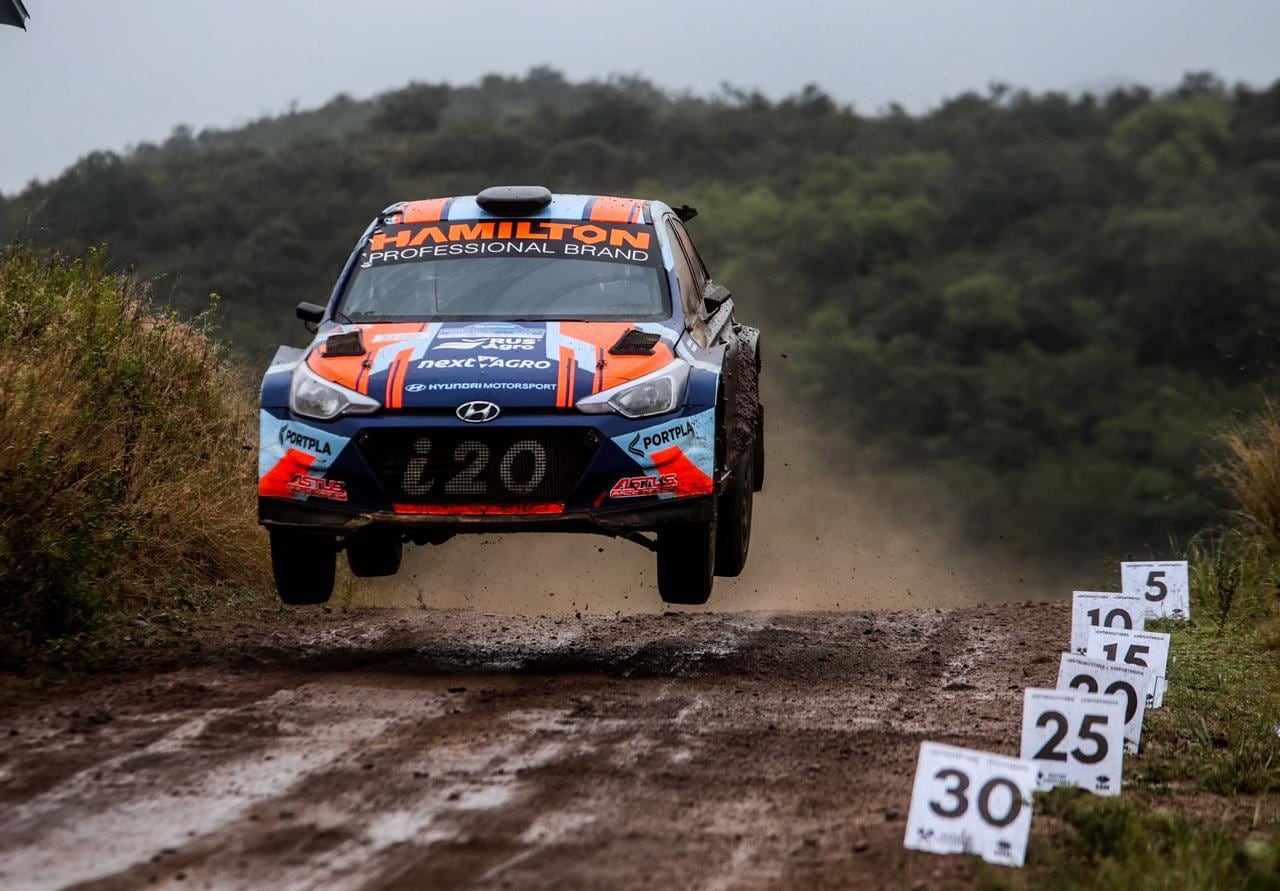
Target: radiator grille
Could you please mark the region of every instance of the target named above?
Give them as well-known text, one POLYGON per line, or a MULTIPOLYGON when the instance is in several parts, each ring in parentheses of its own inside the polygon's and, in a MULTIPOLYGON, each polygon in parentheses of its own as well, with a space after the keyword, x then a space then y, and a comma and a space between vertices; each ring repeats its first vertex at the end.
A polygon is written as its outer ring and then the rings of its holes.
POLYGON ((419 428, 399 429, 366 430, 357 440, 363 455, 392 499, 398 503, 441 504, 550 502, 565 500, 586 470, 600 444, 600 435, 592 428, 419 428))

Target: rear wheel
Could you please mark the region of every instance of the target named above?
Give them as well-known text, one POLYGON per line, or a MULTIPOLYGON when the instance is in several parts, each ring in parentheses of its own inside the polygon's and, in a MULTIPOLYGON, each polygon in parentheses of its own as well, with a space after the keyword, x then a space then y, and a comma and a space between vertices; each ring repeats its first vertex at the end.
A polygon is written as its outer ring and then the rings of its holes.
POLYGON ((715 574, 724 577, 738 577, 745 566, 749 548, 752 518, 753 496, 755 489, 755 448, 745 450, 728 487, 719 499, 715 556, 715 574))
POLYGON ((284 528, 274 528, 269 530, 273 572, 278 593, 283 602, 290 605, 313 605, 328 602, 333 590, 335 576, 337 544, 335 537, 284 528))
POLYGON ((679 525, 660 529, 657 535, 657 573, 659 594, 664 601, 672 604, 695 605, 706 603, 710 595, 714 579, 715 553, 715 520, 679 525))
POLYGON ((349 566, 353 575, 357 577, 378 577, 394 575, 399 570, 402 554, 402 541, 398 532, 387 530, 365 530, 349 538, 346 547, 349 566))

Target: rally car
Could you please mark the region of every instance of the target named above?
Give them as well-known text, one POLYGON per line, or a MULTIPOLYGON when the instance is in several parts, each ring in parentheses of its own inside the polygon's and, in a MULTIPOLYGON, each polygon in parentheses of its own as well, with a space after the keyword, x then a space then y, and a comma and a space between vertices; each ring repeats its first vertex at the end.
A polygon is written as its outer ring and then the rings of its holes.
POLYGON ((760 332, 737 322, 731 292, 712 280, 684 226, 697 211, 644 199, 554 194, 542 187, 499 186, 472 196, 399 202, 378 213, 361 236, 325 306, 302 303, 296 313, 316 335, 306 349, 280 347, 261 382, 259 516, 269 535, 276 586, 286 604, 323 603, 331 596, 340 549, 357 577, 397 573, 404 543, 439 544, 458 533, 577 531, 624 537, 656 552, 658 592, 667 603, 706 603, 715 575, 738 576, 748 556, 753 496, 764 480, 763 410, 759 400, 760 332))

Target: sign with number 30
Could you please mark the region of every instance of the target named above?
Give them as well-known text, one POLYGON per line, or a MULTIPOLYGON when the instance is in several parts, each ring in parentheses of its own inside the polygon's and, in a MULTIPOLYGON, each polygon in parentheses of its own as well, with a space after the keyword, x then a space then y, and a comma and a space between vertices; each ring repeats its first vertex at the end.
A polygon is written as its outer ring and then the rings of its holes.
POLYGON ((957 853, 977 854, 990 863, 1012 866, 1023 866, 1031 818, 1031 797, 1036 785, 1036 769, 1030 761, 927 742, 921 745, 904 842, 906 848, 942 854, 957 853))

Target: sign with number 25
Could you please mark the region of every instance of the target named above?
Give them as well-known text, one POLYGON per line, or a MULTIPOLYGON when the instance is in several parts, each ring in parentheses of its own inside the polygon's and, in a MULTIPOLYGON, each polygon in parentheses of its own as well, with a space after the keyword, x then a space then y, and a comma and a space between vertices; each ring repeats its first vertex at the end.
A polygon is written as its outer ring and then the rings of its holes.
POLYGON ((1072 785, 1103 795, 1120 795, 1124 748, 1125 700, 1118 694, 1091 693, 1079 690, 1055 690, 1028 688, 1024 692, 1024 706, 1021 745, 1021 756, 1037 763, 1037 788, 1049 789, 1059 785, 1072 785))
POLYGON ((1012 866, 1023 866, 1031 818, 1031 796, 1035 789, 1036 769, 1030 761, 978 751, 926 742, 921 745, 904 842, 907 848, 941 854, 954 853, 977 854, 990 863, 1012 866))

